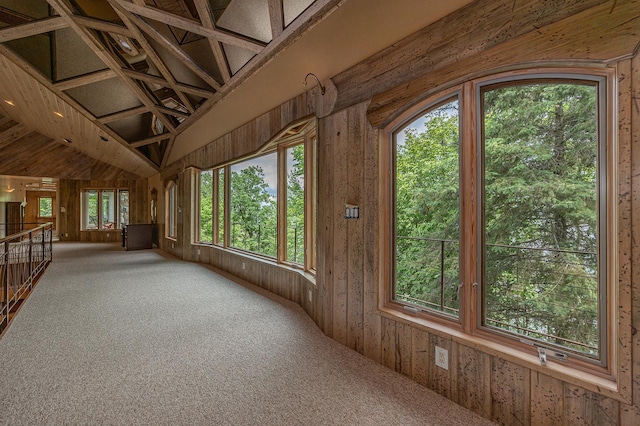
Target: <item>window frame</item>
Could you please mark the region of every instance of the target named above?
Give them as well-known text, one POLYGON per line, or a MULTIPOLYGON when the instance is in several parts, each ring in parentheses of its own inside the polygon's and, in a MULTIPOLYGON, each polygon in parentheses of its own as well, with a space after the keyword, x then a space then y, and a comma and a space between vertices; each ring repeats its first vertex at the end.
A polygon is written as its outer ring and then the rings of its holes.
POLYGON ((617 165, 616 112, 617 98, 615 70, 608 68, 553 68, 549 67, 511 71, 478 77, 432 93, 393 116, 379 134, 381 148, 379 157, 381 206, 380 229, 381 240, 380 261, 379 310, 382 314, 401 319, 432 331, 445 333, 453 339, 501 357, 506 357, 532 369, 573 382, 577 381, 589 389, 623 400, 628 397, 626 388, 618 385, 618 378, 623 375, 621 360, 629 357, 629 343, 619 342, 620 334, 628 335, 629 319, 620 317, 617 303, 621 290, 618 282, 619 272, 616 268, 620 254, 617 239, 617 223, 620 219, 617 208, 619 170, 617 165), (600 328, 609 332, 602 344, 599 361, 583 359, 572 353, 567 362, 551 357, 546 366, 541 366, 537 347, 530 342, 513 338, 482 327, 482 313, 481 282, 479 275, 482 271, 482 234, 481 199, 478 194, 482 189, 480 159, 482 145, 480 89, 499 83, 517 84, 517 80, 534 80, 559 78, 563 81, 578 80, 598 81, 598 130, 600 139, 598 150, 605 158, 598 159, 598 227, 600 251, 605 250, 607 267, 599 269, 600 279, 606 280, 606 289, 600 293, 600 304, 606 311, 606 324, 600 328), (395 275, 395 150, 394 133, 405 126, 429 108, 451 97, 456 92, 462 93, 460 112, 461 170, 460 263, 468 266, 461 268, 460 319, 455 321, 431 313, 417 312, 406 309, 392 298, 395 275), (606 171, 604 176, 600 175, 603 167, 606 171))
POLYGON ((123 224, 120 218, 121 207, 120 196, 121 192, 129 192, 129 188, 107 187, 96 188, 92 187, 90 188, 83 188, 80 193, 80 231, 85 232, 111 232, 122 228, 123 224), (113 192, 113 197, 115 204, 113 211, 114 217, 115 219, 113 228, 104 228, 102 213, 102 207, 103 201, 102 194, 105 192, 113 192), (87 193, 90 191, 97 191, 97 228, 95 229, 87 228, 88 221, 87 220, 87 193))
POLYGON ((37 217, 38 219, 42 218, 51 219, 55 216, 54 211, 55 207, 53 202, 54 198, 53 196, 38 196, 38 213, 37 217), (42 206, 41 204, 43 199, 47 199, 50 200, 51 208, 51 215, 42 215, 42 206))
POLYGON ((177 186, 176 181, 172 180, 167 183, 165 191, 166 206, 165 209, 165 237, 172 240, 177 240, 177 216, 178 212, 177 203, 177 186))
POLYGON ((199 170, 198 176, 196 200, 198 204, 194 211, 194 244, 211 245, 227 250, 238 252, 315 274, 316 266, 316 240, 315 231, 316 227, 317 185, 317 123, 314 117, 300 120, 290 125, 255 152, 208 169, 199 170), (232 246, 230 227, 231 166, 275 153, 277 160, 277 182, 276 255, 272 256, 232 246), (304 255, 302 261, 294 262, 287 260, 286 229, 281 225, 286 223, 287 197, 287 181, 286 158, 287 150, 298 145, 304 145, 304 224, 302 229, 304 242, 304 255), (223 210, 215 201, 212 211, 213 242, 201 241, 200 234, 200 173, 211 170, 213 174, 212 200, 220 200, 220 173, 224 174, 224 194, 223 210), (220 238, 218 224, 222 214, 224 238, 220 238))

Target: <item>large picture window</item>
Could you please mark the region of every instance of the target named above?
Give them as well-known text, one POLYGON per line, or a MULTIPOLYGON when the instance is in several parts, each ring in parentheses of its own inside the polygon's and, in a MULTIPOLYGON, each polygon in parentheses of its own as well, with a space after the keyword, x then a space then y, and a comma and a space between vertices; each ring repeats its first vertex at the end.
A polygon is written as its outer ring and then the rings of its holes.
POLYGON ((81 192, 81 203, 82 217, 81 230, 102 230, 107 231, 121 228, 129 223, 129 192, 125 189, 88 189, 81 192))
POLYGON ((483 322, 486 327, 559 346, 564 349, 597 358, 602 352, 600 348, 602 326, 606 325, 606 304, 598 303, 606 288, 600 285, 600 269, 606 267, 606 258, 597 256, 605 253, 605 240, 601 235, 598 222, 606 223, 605 208, 599 208, 598 185, 598 176, 606 176, 605 155, 599 140, 598 85, 596 81, 549 82, 539 81, 520 81, 515 83, 483 87, 480 93, 482 108, 482 159, 483 201, 482 220, 483 309, 483 322))
POLYGON ((272 257, 277 257, 277 201, 278 197, 277 182, 277 152, 272 153, 231 165, 230 170, 230 246, 241 249, 272 257))
POLYGON ((209 170, 202 170, 199 175, 199 211, 196 241, 200 243, 209 243, 257 254, 312 271, 315 269, 315 187, 316 172, 314 163, 316 148, 315 121, 305 121, 285 130, 256 154, 248 158, 209 170))
POLYGON ((460 282, 459 270, 459 102, 456 96, 430 108, 400 131, 395 138, 396 170, 396 256, 394 296, 396 300, 456 317, 459 309, 458 287, 460 282))
POLYGON ((394 171, 389 187, 392 201, 393 241, 388 253, 394 258, 389 273, 391 283, 384 306, 472 334, 515 346, 528 353, 548 349, 560 360, 596 367, 608 365, 612 310, 606 295, 616 283, 607 276, 612 254, 605 238, 610 231, 611 179, 607 147, 613 142, 607 138, 607 75, 562 74, 529 74, 521 73, 468 82, 433 100, 427 101, 412 115, 392 125, 390 158, 394 171))

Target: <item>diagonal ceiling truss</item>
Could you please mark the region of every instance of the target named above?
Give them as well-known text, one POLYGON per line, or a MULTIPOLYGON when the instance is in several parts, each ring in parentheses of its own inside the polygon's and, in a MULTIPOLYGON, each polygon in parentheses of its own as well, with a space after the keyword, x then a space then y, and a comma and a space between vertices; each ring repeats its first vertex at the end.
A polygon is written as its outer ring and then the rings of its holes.
POLYGON ((0 53, 28 73, 57 97, 91 121, 98 129, 103 141, 106 136, 123 145, 156 169, 164 165, 177 136, 235 87, 271 59, 304 29, 341 2, 337 0, 34 0, 27 2, 0 0, 0 53))

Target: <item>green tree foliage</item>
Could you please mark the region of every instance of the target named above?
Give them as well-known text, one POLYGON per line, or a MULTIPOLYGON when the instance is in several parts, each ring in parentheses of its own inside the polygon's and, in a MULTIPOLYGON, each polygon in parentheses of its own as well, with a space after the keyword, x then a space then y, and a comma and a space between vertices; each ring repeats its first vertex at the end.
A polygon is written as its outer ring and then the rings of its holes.
MULTIPOLYGON (((483 182, 482 200, 484 244, 480 254, 484 271, 484 323, 488 326, 560 345, 596 356, 598 343, 598 308, 597 161, 598 151, 596 86, 586 84, 526 83, 499 87, 483 92, 483 182)), ((396 147, 396 299, 456 315, 458 307, 457 297, 459 242, 459 126, 457 102, 453 101, 430 110, 405 130, 396 147)))
POLYGON ((597 130, 596 91, 594 86, 570 84, 530 84, 491 90, 485 94, 485 153, 485 254, 486 320, 487 324, 591 353, 595 352, 598 340, 597 219, 597 130))
POLYGON ((230 210, 231 218, 231 246, 270 256, 277 256, 277 235, 276 228, 277 216, 276 199, 269 194, 263 168, 254 164, 237 171, 232 171, 231 176, 230 210))
POLYGON ((213 170, 208 170, 200 173, 200 241, 209 243, 213 242, 213 232, 212 228, 213 206, 212 202, 213 192, 213 170))
POLYGON ((459 202, 458 158, 459 144, 458 104, 456 100, 430 111, 423 116, 425 131, 419 132, 410 126, 404 133, 404 142, 397 143, 396 158, 396 229, 397 235, 396 298, 455 315, 459 306, 458 300, 459 202))
POLYGON ((293 146, 288 150, 291 154, 292 159, 292 163, 287 176, 287 207, 286 211, 287 219, 287 260, 300 263, 304 262, 304 154, 304 144, 293 146))

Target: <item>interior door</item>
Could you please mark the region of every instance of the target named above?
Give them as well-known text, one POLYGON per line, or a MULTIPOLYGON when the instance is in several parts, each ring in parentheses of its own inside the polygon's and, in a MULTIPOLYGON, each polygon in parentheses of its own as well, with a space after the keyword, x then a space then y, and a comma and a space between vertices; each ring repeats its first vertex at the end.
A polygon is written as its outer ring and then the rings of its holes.
POLYGON ((6 207, 7 236, 17 233, 21 232, 23 229, 23 216, 22 212, 23 210, 20 202, 7 202, 6 207))

